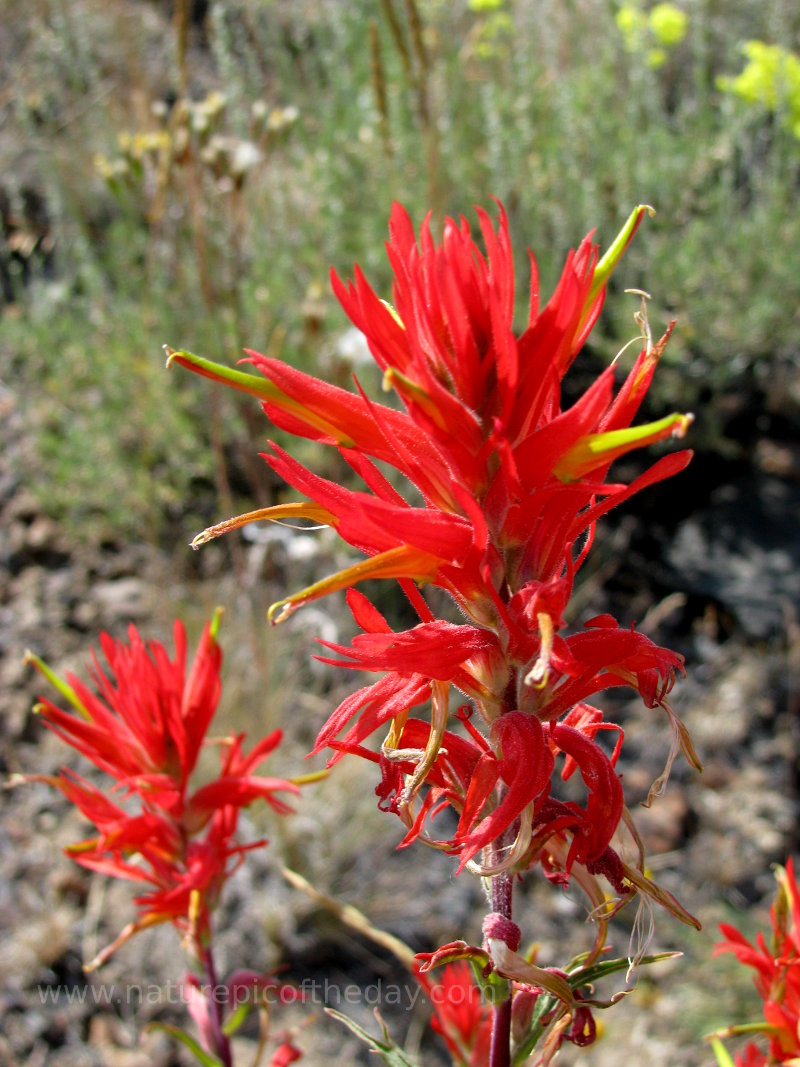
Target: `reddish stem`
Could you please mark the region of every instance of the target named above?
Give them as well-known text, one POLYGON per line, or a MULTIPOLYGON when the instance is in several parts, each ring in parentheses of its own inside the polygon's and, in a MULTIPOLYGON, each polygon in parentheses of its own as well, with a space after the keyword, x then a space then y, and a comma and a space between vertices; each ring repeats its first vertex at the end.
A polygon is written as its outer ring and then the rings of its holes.
MULTIPOLYGON (((510 983, 508 983, 508 994, 504 1002, 494 1005, 489 1067, 510 1067, 511 1015, 512 1004, 510 983)), ((492 910, 509 919, 512 919, 512 899, 513 883, 511 874, 504 872, 491 877, 492 910)))
MULTIPOLYGON (((511 1067, 511 1039, 512 993, 511 982, 506 982, 507 995, 504 1001, 494 1005, 489 1067, 511 1067)), ((491 877, 491 910, 509 920, 513 919, 513 875, 506 870, 491 877)), ((518 822, 504 831, 485 851, 490 866, 497 866, 505 856, 507 848, 512 844, 518 831, 518 822)), ((511 672, 504 700, 506 712, 516 707, 516 693, 517 683, 516 672, 511 672)), ((507 788, 501 780, 497 786, 496 800, 499 805, 507 788)))
POLYGON ((218 995, 216 973, 210 948, 202 948, 202 958, 209 990, 208 1003, 208 1015, 211 1025, 212 1034, 215 1047, 213 1051, 218 1057, 223 1067, 232 1067, 233 1063, 230 1041, 223 1031, 223 1008, 218 995))

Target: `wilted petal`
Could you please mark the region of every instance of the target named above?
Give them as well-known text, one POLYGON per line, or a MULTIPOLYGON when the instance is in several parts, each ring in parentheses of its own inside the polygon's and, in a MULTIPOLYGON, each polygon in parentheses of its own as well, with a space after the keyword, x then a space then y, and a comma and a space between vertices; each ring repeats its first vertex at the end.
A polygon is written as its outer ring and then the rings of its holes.
POLYGON ((491 842, 499 838, 514 822, 528 804, 547 790, 553 766, 553 759, 545 742, 542 727, 537 718, 513 710, 495 721, 491 729, 491 742, 499 754, 487 754, 482 761, 494 760, 495 766, 487 762, 488 780, 484 782, 476 769, 475 787, 471 784, 465 804, 466 819, 463 814, 454 840, 459 846, 459 872, 475 854, 491 842), (487 801, 490 791, 488 784, 497 774, 508 787, 498 805, 475 826, 472 825, 480 810, 480 801, 487 801), (474 788, 477 793, 475 800, 470 797, 474 788))

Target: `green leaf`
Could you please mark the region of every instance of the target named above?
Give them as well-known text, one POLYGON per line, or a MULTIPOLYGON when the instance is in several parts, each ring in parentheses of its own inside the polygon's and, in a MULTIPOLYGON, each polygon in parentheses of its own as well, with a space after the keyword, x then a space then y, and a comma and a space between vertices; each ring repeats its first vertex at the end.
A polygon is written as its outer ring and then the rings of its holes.
POLYGON ((382 1040, 379 1040, 371 1035, 351 1019, 335 1010, 330 1008, 325 1008, 326 1013, 344 1024, 360 1039, 369 1046, 370 1050, 377 1053, 389 1067, 422 1067, 417 1061, 411 1059, 391 1038, 385 1023, 376 1008, 375 1015, 382 1029, 382 1040))
POLYGON ((538 1045, 547 1027, 540 1021, 559 1003, 556 997, 544 994, 537 999, 531 1021, 530 1029, 524 1043, 516 1050, 513 1061, 514 1067, 518 1067, 526 1062, 538 1045))
MULTIPOLYGON (((609 975, 629 968, 630 962, 627 957, 611 960, 602 960, 587 968, 580 968, 568 974, 567 980, 573 990, 585 985, 590 985, 609 975)), ((679 957, 683 953, 675 952, 665 952, 642 957, 637 966, 644 966, 679 957)))
POLYGON ((225 1067, 220 1059, 203 1049, 197 1041, 186 1032, 173 1025, 155 1022, 150 1024, 145 1028, 145 1032, 152 1031, 159 1031, 167 1034, 185 1046, 203 1067, 225 1067))
POLYGON ((484 974, 487 965, 481 965, 480 958, 469 958, 470 965, 475 983, 479 988, 485 1001, 494 1006, 504 1003, 509 998, 511 986, 509 981, 491 969, 488 974, 484 974))
POLYGON ((233 1035, 239 1028, 248 1016, 255 1005, 252 1001, 247 1000, 242 1003, 232 1012, 223 1025, 223 1033, 227 1036, 233 1035))

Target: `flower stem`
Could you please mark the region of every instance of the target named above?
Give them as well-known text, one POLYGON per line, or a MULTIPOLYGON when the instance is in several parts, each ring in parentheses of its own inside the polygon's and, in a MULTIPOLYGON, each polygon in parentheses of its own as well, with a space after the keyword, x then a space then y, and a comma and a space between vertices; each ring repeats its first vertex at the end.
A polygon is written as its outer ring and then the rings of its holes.
MULTIPOLYGON (((506 982, 506 996, 502 1003, 496 1001, 493 1007, 493 1020, 489 1067, 510 1067, 511 1051, 512 988, 510 982, 506 982)), ((513 874, 508 871, 502 871, 490 877, 490 903, 492 911, 509 920, 513 919, 513 874)), ((511 846, 518 831, 518 822, 506 829, 485 851, 485 857, 493 868, 498 866, 506 854, 507 848, 511 846)), ((504 711, 512 710, 516 704, 516 692, 519 679, 512 671, 505 694, 504 711)), ((500 805, 507 788, 501 779, 496 785, 496 803, 500 805)))
MULTIPOLYGON (((508 982, 508 996, 500 1003, 495 1003, 494 1008, 489 1067, 510 1067, 511 1011, 512 1007, 511 986, 508 982)), ((513 883, 512 876, 506 871, 492 877, 491 884, 492 910, 509 919, 512 919, 512 903, 513 883)))
POLYGON ((208 1015, 214 1046, 213 1052, 217 1055, 223 1067, 232 1067, 233 1063, 230 1041, 223 1031, 223 1008, 217 993, 217 977, 210 947, 203 947, 202 952, 202 960, 209 990, 208 1001, 208 1015))

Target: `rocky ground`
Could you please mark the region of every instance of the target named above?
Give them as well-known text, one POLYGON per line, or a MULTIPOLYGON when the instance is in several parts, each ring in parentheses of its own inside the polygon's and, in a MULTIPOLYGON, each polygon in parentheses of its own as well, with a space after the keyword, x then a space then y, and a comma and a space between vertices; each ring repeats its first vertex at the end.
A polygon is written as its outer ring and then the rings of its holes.
MULTIPOLYGON (((753 930, 772 894, 771 864, 798 850, 798 549, 788 520, 800 494, 791 467, 769 472, 751 463, 724 469, 728 480, 710 484, 712 463, 701 457, 694 489, 664 489, 657 516, 643 512, 616 525, 581 593, 586 606, 636 616, 651 635, 686 652, 689 673, 675 700, 706 767, 701 776, 678 764, 666 796, 635 817, 649 848, 654 875, 705 923, 701 935, 686 931, 668 916, 657 916, 656 948, 680 948, 686 956, 644 976, 634 996, 610 1015, 604 1035, 593 1049, 564 1053, 563 1062, 605 1067, 629 1050, 656 1066, 707 1067, 713 1060, 699 1038, 703 1031, 757 1011, 747 976, 710 956, 719 920, 727 918, 753 930)), ((3 713, 0 723, 0 772, 52 773, 65 753, 29 711, 42 684, 22 662, 25 648, 33 648, 57 669, 82 668, 100 629, 122 634, 129 621, 164 640, 176 610, 195 628, 216 602, 228 609, 224 635, 232 687, 222 714, 251 733, 288 721, 286 758, 297 766, 330 702, 331 676, 307 668, 308 631, 337 635, 337 616, 299 612, 293 639, 270 634, 262 619, 272 583, 322 571, 326 561, 310 539, 252 541, 234 571, 223 549, 205 556, 204 573, 190 578, 185 560, 169 558, 145 546, 73 543, 34 503, 26 483, 34 467, 21 399, 3 386, 0 465, 0 677, 3 713)), ((24 785, 0 792, 0 1064, 163 1066, 184 1061, 162 1032, 140 1036, 145 1021, 180 1018, 174 983, 182 971, 179 947, 170 931, 156 931, 127 946, 99 977, 86 978, 81 966, 130 914, 130 891, 72 866, 58 851, 83 833, 79 820, 46 785, 24 785), (137 1003, 121 993, 142 983, 137 1003)), ((421 950, 464 932, 478 938, 480 890, 465 877, 455 880, 435 854, 394 851, 398 830, 375 811, 368 769, 350 767, 308 797, 293 822, 267 829, 273 845, 254 856, 231 884, 223 911, 220 950, 224 965, 283 966, 294 980, 311 977, 334 1006, 346 989, 361 991, 347 1008, 366 1026, 374 1025, 368 993, 397 973, 389 956, 283 881, 279 863, 294 865, 322 889, 363 909, 374 922, 421 950)), ((582 935, 582 905, 531 877, 521 891, 524 932, 541 943, 540 958, 554 964, 565 958, 564 944, 582 935)), ((652 712, 622 704, 618 714, 626 732, 624 778, 631 806, 643 799, 668 750, 668 726, 652 712)), ((371 1062, 348 1034, 320 1015, 301 1034, 312 1064, 371 1062)), ((412 1047, 419 1043, 424 1014, 419 1006, 409 1016, 389 1004, 385 1014, 412 1047)), ((622 922, 615 936, 624 955, 629 931, 622 922)), ((432 1045, 424 1062, 441 1062, 432 1045)))

